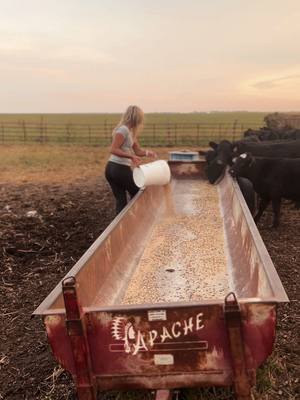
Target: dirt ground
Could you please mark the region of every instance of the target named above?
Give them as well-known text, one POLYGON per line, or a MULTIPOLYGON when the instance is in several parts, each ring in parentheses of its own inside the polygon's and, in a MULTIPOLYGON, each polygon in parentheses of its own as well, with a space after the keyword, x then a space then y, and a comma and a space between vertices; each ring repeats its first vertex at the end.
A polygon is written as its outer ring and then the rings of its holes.
MULTIPOLYGON (((111 221, 114 215, 114 206, 110 190, 100 174, 84 179, 74 180, 70 183, 56 182, 3 182, 0 187, 0 343, 0 399, 13 400, 57 400, 76 399, 70 377, 53 360, 47 341, 43 326, 39 318, 31 319, 31 313, 47 295, 111 221), (37 214, 33 216, 27 216, 27 212, 35 210, 37 214)), ((300 399, 300 345, 299 341, 300 323, 299 303, 300 233, 300 212, 294 209, 292 205, 285 204, 283 208, 282 224, 278 230, 270 230, 271 214, 267 213, 260 224, 259 229, 290 299, 290 303, 279 307, 277 339, 273 354, 267 363, 258 372, 258 381, 255 398, 267 400, 276 399, 300 399)), ((206 390, 186 390, 180 393, 179 399, 232 399, 231 390, 204 389, 206 390)), ((106 399, 145 399, 150 397, 147 393, 124 394, 116 393, 106 393, 101 396, 106 399)))

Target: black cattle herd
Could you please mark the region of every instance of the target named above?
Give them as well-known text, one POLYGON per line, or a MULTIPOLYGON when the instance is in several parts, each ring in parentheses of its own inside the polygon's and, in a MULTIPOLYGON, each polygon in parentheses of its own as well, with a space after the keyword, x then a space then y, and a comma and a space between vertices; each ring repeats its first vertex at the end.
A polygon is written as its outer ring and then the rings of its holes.
POLYGON ((205 156, 207 162, 206 173, 208 179, 210 183, 215 184, 219 182, 224 176, 226 169, 237 181, 243 194, 249 208, 254 217, 255 222, 258 222, 269 203, 272 203, 273 214, 273 227, 278 227, 280 220, 280 211, 282 199, 287 199, 293 202, 298 209, 300 208, 300 130, 292 129, 287 132, 273 132, 265 127, 257 131, 249 130, 244 133, 244 138, 238 141, 232 142, 224 140, 219 143, 209 142, 210 150, 206 151, 199 151, 200 154, 205 156), (258 207, 256 207, 256 201, 258 198, 258 207))

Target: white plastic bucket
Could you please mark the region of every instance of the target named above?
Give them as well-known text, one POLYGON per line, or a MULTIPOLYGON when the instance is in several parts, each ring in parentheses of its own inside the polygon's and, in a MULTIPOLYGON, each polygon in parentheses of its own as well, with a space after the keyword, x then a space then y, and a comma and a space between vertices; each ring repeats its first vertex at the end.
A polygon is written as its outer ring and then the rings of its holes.
POLYGON ((141 165, 138 167, 134 168, 133 173, 133 178, 136 185, 140 188, 153 185, 164 185, 170 182, 171 176, 170 169, 168 163, 164 160, 158 160, 153 162, 141 165))

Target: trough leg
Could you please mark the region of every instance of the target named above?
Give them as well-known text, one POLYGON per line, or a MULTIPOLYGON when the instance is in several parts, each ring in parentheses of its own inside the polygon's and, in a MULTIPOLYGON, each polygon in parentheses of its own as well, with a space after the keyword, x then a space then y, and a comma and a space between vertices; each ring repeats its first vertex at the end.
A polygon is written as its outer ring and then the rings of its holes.
POLYGON ((85 328, 84 316, 78 301, 78 298, 76 288, 76 281, 74 277, 70 277, 63 280, 62 287, 66 313, 66 326, 72 350, 76 374, 75 384, 77 388, 77 392, 79 400, 96 400, 97 396, 97 392, 94 378, 92 373, 89 347, 86 335, 85 328))
POLYGON ((247 373, 246 358, 245 359, 244 346, 242 332, 242 324, 240 307, 234 293, 229 293, 225 299, 225 304, 224 308, 225 320, 227 328, 232 364, 234 375, 234 387, 237 400, 251 400, 251 390, 250 379, 247 373), (232 300, 229 300, 231 296, 232 300))

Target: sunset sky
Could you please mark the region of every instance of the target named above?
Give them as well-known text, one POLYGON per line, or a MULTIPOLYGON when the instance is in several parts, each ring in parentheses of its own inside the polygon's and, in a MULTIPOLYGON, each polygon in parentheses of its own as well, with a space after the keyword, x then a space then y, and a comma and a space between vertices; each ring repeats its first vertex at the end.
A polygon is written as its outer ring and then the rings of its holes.
POLYGON ((181 112, 219 110, 246 110, 253 111, 300 110, 300 0, 81 0, 0 0, 0 113, 19 112, 119 112, 124 110, 128 104, 137 103, 147 112, 177 111, 181 112))

